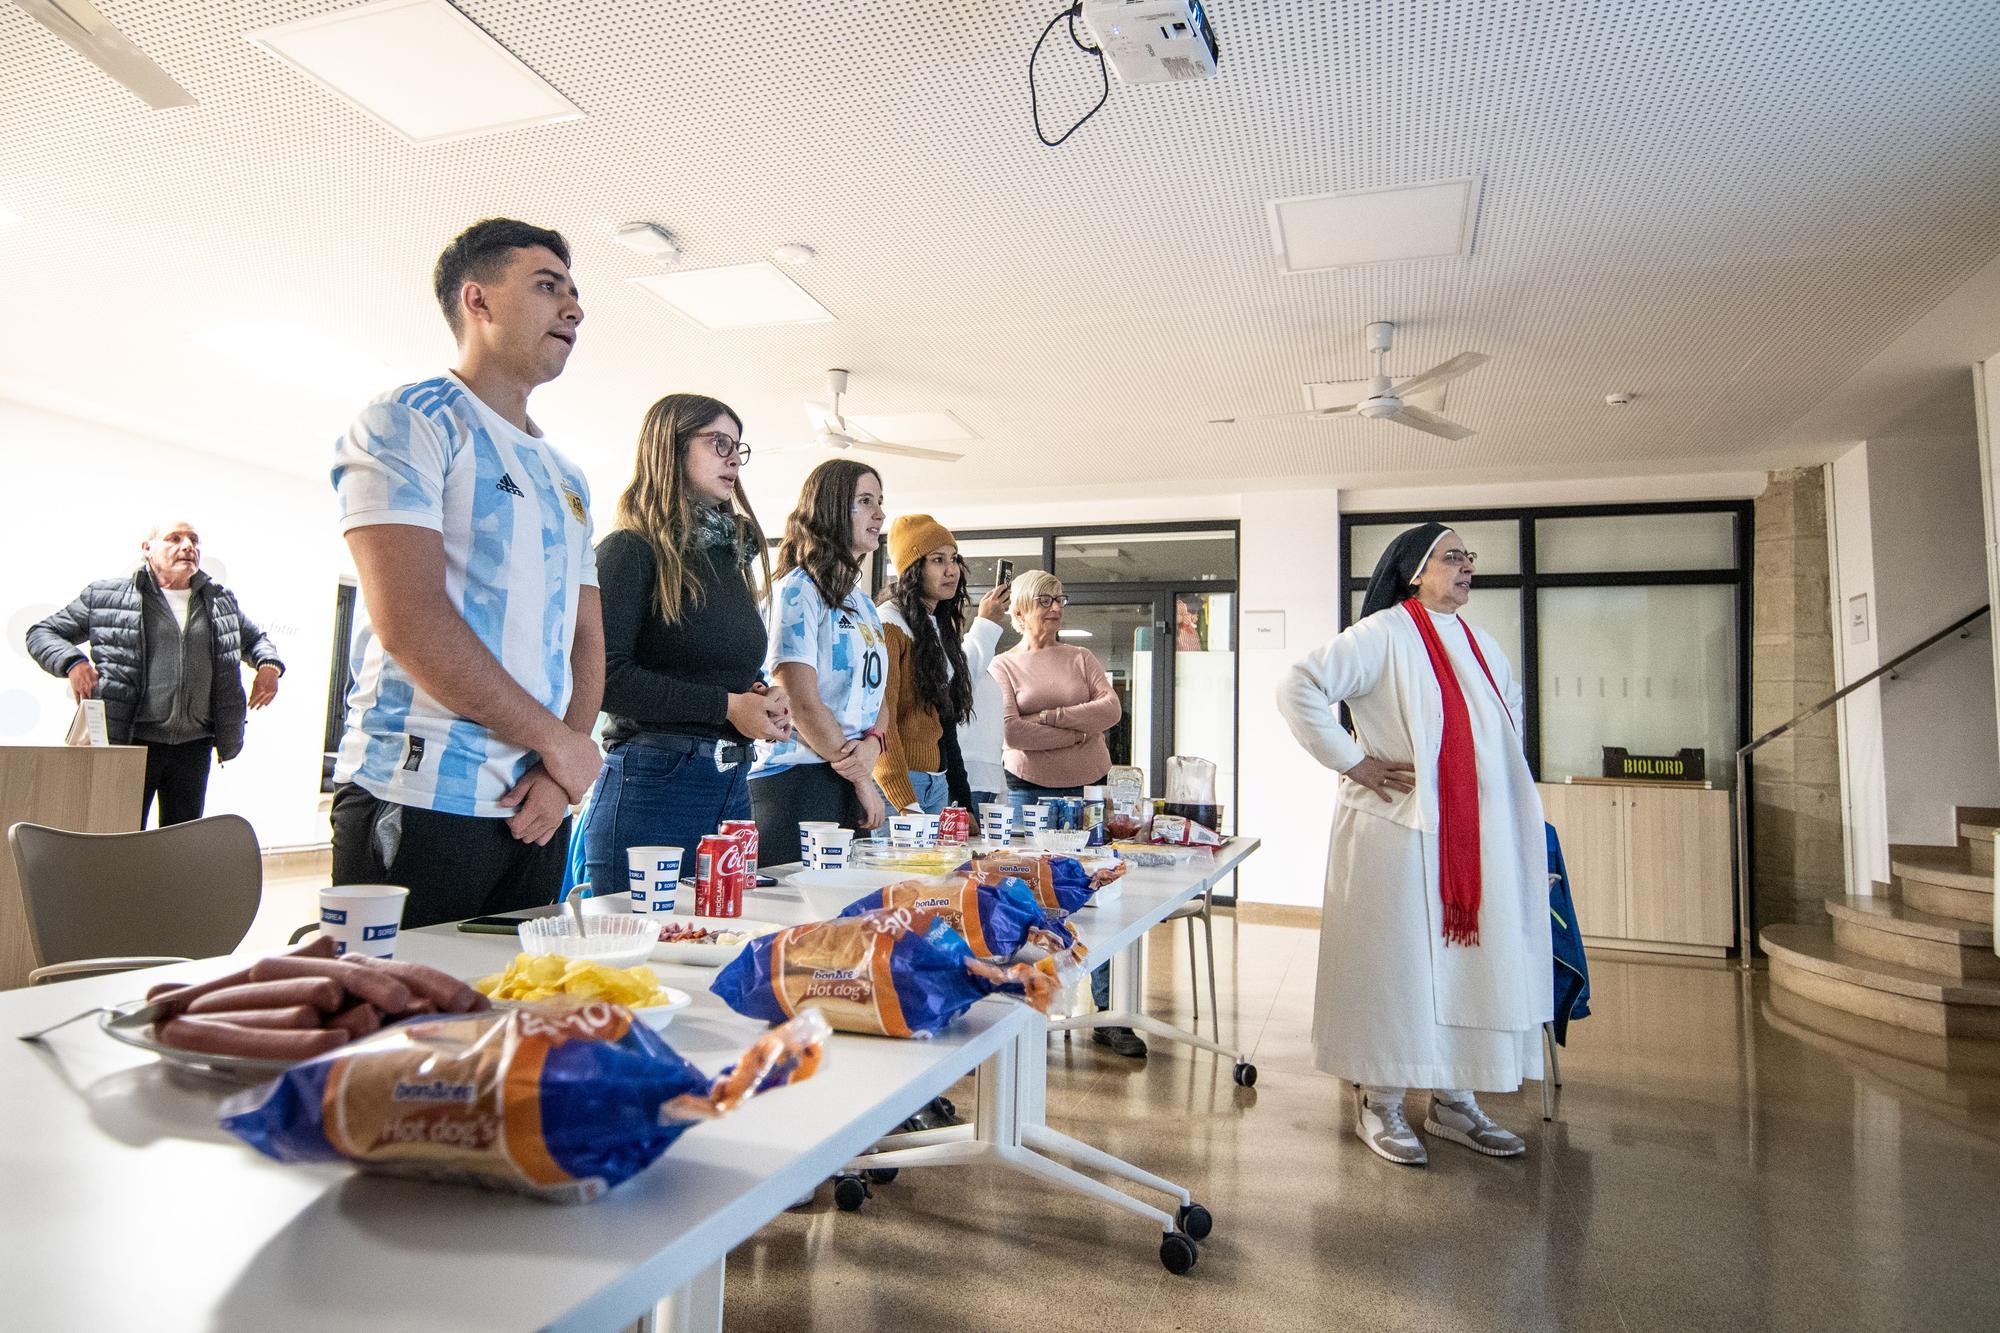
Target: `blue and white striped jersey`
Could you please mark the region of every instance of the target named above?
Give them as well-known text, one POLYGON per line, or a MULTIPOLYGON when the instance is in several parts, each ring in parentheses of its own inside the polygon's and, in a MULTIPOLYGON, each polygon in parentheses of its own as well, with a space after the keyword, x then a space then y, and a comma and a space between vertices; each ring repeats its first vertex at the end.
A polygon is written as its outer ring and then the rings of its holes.
MULTIPOLYGON (((803 569, 793 569, 774 581, 766 613, 770 634, 765 666, 766 678, 775 679, 777 665, 795 661, 815 669, 819 695, 848 740, 857 739, 876 723, 886 694, 887 644, 877 606, 857 587, 839 608, 829 608, 803 569)), ((797 765, 827 762, 795 735, 780 742, 757 741, 755 763, 748 777, 753 780, 797 765)))
MULTIPOLYGON (((519 431, 450 374, 388 391, 365 407, 336 448, 331 478, 340 504, 341 532, 373 524, 404 524, 437 530, 444 541, 446 596, 489 651, 528 693, 559 717, 572 696, 571 653, 580 587, 597 584, 587 485, 583 473, 544 439, 519 431)), ((334 779, 354 782, 380 799, 454 814, 503 817, 513 812, 496 801, 525 774, 532 756, 432 699, 384 650, 369 628, 365 599, 358 609, 345 730, 334 779)))

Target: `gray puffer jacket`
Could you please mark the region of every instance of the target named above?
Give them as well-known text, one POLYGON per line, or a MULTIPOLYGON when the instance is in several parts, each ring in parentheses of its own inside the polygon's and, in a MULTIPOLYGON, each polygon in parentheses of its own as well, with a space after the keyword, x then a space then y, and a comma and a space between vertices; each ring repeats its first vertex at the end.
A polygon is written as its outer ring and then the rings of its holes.
MULTIPOLYGON (((29 653, 52 675, 63 676, 87 655, 76 646, 87 641, 101 678, 95 696, 104 701, 109 739, 116 744, 129 744, 146 685, 144 597, 161 595, 150 569, 143 566, 130 576, 93 581, 70 605, 32 626, 25 637, 29 653)), ((217 754, 223 762, 235 758, 242 749, 248 704, 237 662, 283 667, 273 641, 241 612, 232 593, 198 572, 190 588, 206 604, 214 648, 210 714, 217 754)))

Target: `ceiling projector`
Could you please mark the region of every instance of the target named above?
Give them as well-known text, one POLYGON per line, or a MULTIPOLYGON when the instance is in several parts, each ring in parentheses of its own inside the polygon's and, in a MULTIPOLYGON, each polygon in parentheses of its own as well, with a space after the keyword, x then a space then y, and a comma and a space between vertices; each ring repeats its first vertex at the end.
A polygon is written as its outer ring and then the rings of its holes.
POLYGON ((1132 84, 1205 78, 1216 74, 1219 51, 1214 31, 1199 0, 1081 0, 1082 18, 1108 63, 1121 80, 1132 84))

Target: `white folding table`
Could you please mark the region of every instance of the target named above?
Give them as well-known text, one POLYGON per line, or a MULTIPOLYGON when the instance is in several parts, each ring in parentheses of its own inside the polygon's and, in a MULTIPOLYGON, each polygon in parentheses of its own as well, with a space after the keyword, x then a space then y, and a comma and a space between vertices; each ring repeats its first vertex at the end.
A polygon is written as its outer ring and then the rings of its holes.
MULTIPOLYGON (((661 1325, 678 1330, 720 1329, 725 1255, 964 1074, 1015 1045, 1033 1013, 1015 1001, 983 1001, 933 1041, 892 1041, 836 1034, 816 1078, 756 1099, 725 1119, 691 1128, 657 1164, 590 1205, 564 1206, 468 1188, 368 1176, 344 1166, 288 1166, 264 1158, 217 1127, 217 1109, 231 1087, 169 1070, 153 1056, 115 1042, 85 1019, 33 1045, 9 1039, 92 1007, 136 999, 161 978, 203 979, 241 964, 220 959, 0 993, 0 1278, 8 1327, 180 1330, 350 1330, 359 1328, 608 1330, 648 1322, 664 1292, 661 1325)), ((734 1014, 705 991, 714 969, 668 969, 670 981, 697 996, 665 1034, 680 1052, 711 1073, 734 1059, 766 1026, 734 1014)), ((512 940, 439 928, 406 933, 400 955, 467 977, 500 970, 515 948, 512 940)))

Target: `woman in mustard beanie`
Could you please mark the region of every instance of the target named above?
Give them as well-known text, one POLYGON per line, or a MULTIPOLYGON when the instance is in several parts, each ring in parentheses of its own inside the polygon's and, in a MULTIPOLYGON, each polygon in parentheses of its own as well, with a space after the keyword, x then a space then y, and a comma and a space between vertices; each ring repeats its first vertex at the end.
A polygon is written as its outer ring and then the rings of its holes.
POLYGON ((879 600, 889 662, 887 693, 879 719, 887 739, 873 773, 889 804, 898 811, 937 814, 948 802, 948 785, 941 743, 945 734, 971 715, 974 682, 990 663, 1002 632, 1000 617, 1006 606, 1004 588, 988 593, 980 603, 978 617, 967 630, 964 568, 952 533, 928 514, 899 516, 891 525, 888 543, 897 578, 879 600))

